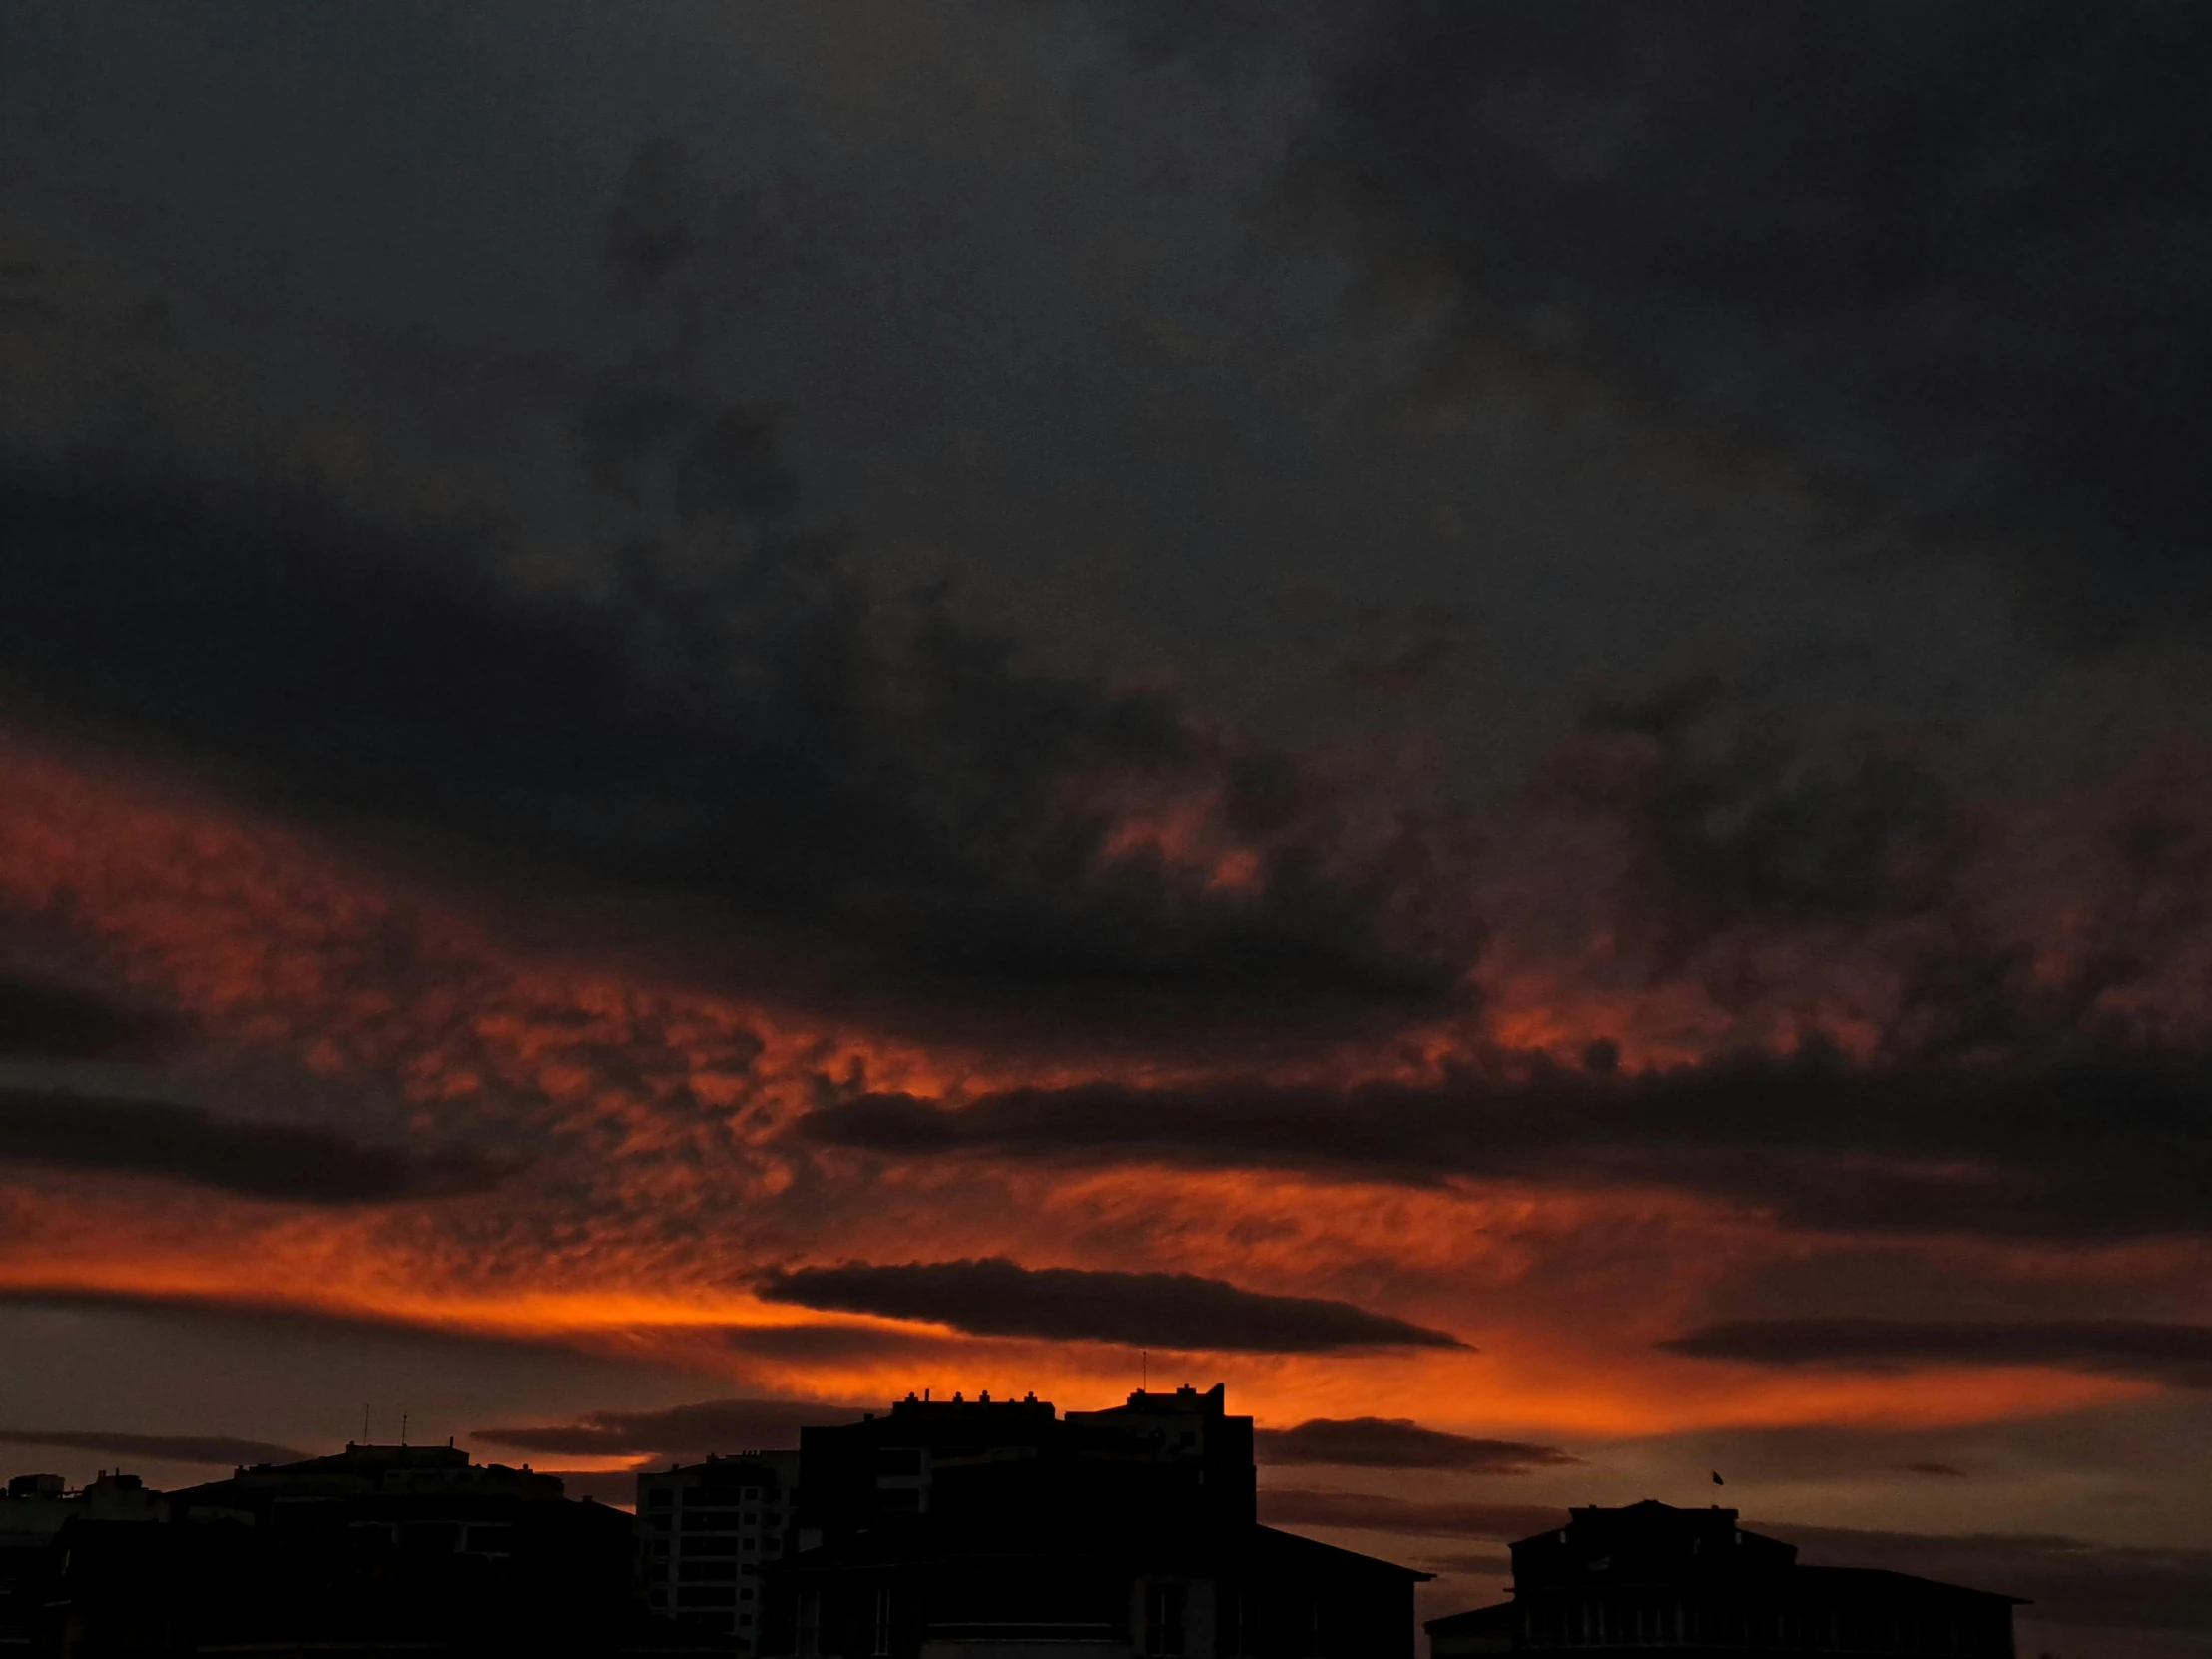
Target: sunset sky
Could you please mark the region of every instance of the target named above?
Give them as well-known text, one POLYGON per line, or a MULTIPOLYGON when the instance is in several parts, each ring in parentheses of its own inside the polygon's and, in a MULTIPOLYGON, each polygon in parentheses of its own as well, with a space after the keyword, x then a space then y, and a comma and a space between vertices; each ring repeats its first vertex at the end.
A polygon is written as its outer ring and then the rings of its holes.
POLYGON ((237 1459, 444 1437, 620 1500, 638 1462, 769 1443, 923 1386, 1109 1405, 1140 1383, 1219 1382, 1261 1426, 1264 1519, 1429 1570, 1428 1615, 1496 1599, 1504 1546, 1577 1502, 1725 1502, 1828 1563, 1890 1565, 2025 1596, 2022 1652, 2139 1659, 2212 1654, 2212 19, 2196 4, 986 0, 627 5, 26 2, 0 8, 0 1465, 188 1484, 237 1459))

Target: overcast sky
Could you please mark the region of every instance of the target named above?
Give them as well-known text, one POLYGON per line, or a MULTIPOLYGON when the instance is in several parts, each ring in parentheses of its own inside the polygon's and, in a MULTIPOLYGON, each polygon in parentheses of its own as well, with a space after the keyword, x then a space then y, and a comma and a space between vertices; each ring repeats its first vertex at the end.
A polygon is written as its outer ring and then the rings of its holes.
POLYGON ((2190 5, 1015 2, 325 7, 258 2, 0 9, 0 1437, 19 1466, 202 1478, 206 1459, 411 1432, 602 1479, 924 1387, 1035 1391, 1080 1409, 1154 1380, 1220 1382, 1262 1423, 1278 1520, 1439 1571, 1431 1612, 1492 1596, 1501 1544, 1570 1502, 1729 1500, 1826 1560, 1904 1565, 2037 1598, 2027 1641, 2119 1659, 2204 1652, 2212 1262, 2212 29, 2190 5))

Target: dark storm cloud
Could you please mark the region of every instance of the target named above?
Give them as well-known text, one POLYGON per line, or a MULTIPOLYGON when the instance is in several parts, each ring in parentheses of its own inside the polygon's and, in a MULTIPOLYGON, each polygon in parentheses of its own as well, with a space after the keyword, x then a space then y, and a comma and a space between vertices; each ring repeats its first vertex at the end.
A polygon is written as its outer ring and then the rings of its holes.
MULTIPOLYGON (((1292 167, 1299 199, 1324 205, 1383 275, 1455 283, 1464 374, 1475 380, 1504 360, 1551 368, 1562 384, 1599 387, 1665 426, 1787 461, 1827 483, 1846 510, 2020 549, 2051 620, 2085 638, 2207 614, 2206 525, 2212 522, 2212 319, 2200 297, 2212 268, 2212 116, 2198 92, 2212 68, 2212 26, 2185 0, 2073 5, 1736 4, 1597 0, 1535 8, 1379 0, 1315 12, 1306 32, 1317 69, 1317 111, 1292 167)), ((1246 24, 1253 54, 1279 52, 1289 18, 1246 24)), ((1156 36, 1175 33, 1158 8, 1137 8, 1156 36)), ((1200 50, 1221 54, 1221 24, 1201 27, 1200 50)))
POLYGON ((797 1447, 801 1427, 849 1423, 860 1416, 860 1407, 790 1400, 740 1398, 708 1401, 654 1411, 598 1411, 571 1425, 489 1427, 471 1431, 474 1440, 523 1451, 574 1455, 679 1454, 797 1447))
POLYGON ((1424 1537, 1466 1537, 1509 1542, 1566 1525, 1567 1510, 1540 1505, 1411 1500, 1377 1494, 1305 1489, 1263 1489, 1259 1493, 1259 1516, 1266 1524, 1385 1532, 1424 1537))
POLYGON ((0 1090, 0 1165, 12 1163, 161 1177, 251 1197, 322 1204, 369 1204, 487 1192, 510 1171, 485 1153, 461 1146, 416 1149, 367 1143, 328 1128, 220 1119, 200 1108, 167 1102, 90 1097, 57 1091, 0 1090))
POLYGON ((280 1445, 227 1436, 150 1434, 104 1431, 66 1430, 0 1429, 0 1443, 30 1446, 45 1446, 155 1460, 237 1466, 268 1462, 292 1462, 304 1459, 308 1453, 280 1445))
POLYGON ((1820 1365, 1885 1368, 1953 1364, 2063 1367, 2143 1378, 2191 1387, 2212 1387, 2212 1326, 2114 1320, 2047 1322, 1919 1321, 1830 1318, 1737 1321, 1709 1326, 1658 1345, 1685 1356, 1771 1366, 1820 1365))
POLYGON ((1452 982, 1446 905, 1419 902, 1433 867, 1416 830, 1366 851, 1346 851, 1330 793, 1287 757, 1211 737, 1168 697, 1026 666, 1014 644, 958 625, 935 596, 875 592, 833 542, 765 527, 787 494, 768 414, 625 385, 594 395, 579 437, 607 489, 647 495, 651 522, 723 547, 689 564, 639 541, 615 560, 612 593, 526 592, 494 575, 509 530, 480 524, 372 521, 313 490, 187 475, 117 454, 0 466, 0 680, 22 711, 209 762, 280 803, 427 830, 499 856, 500 869, 667 899, 708 939, 753 926, 794 945, 779 961, 791 974, 869 961, 905 980, 1063 1006, 1089 1019, 1249 1020, 1277 1029, 1440 1003, 1452 982), (1256 859, 1257 882, 1225 886, 1142 839, 1110 851, 1125 817, 1191 800, 1256 859))
POLYGON ((1102 1160, 1302 1169, 1424 1185, 1455 1176, 1671 1186, 1765 1207, 1805 1226, 2066 1237, 2192 1232, 2212 1225, 2212 1076, 2200 1060, 2090 1060, 2046 1068, 1871 1068, 1810 1048, 1787 1061, 1750 1056, 1626 1077, 1554 1067, 1519 1082, 1476 1078, 1433 1085, 1283 1086, 1247 1081, 1177 1089, 1104 1084, 997 1092, 954 1107, 899 1094, 868 1095, 816 1110, 800 1127, 815 1142, 901 1156, 960 1155, 1051 1162, 1102 1160))
POLYGON ((1263 1294, 1190 1274, 1137 1273, 1059 1268, 1029 1269, 1002 1258, 898 1265, 848 1264, 776 1273, 758 1288, 764 1298, 803 1306, 945 1324, 974 1335, 1103 1342, 1184 1350, 1307 1353, 1382 1347, 1463 1347, 1450 1335, 1331 1300, 1263 1294))
POLYGON ((2118 1546, 2062 1536, 2000 1534, 1930 1534, 1806 1526, 1785 1522, 1749 1521, 1745 1524, 1798 1545, 1807 1563, 1900 1571, 2027 1598, 2033 1605, 2020 1614, 2024 1624, 2212 1633, 2212 1550, 2118 1546))
POLYGON ((1442 1469, 1495 1474, 1520 1474, 1538 1468, 1582 1461, 1554 1446, 1469 1437, 1427 1428, 1411 1420, 1362 1417, 1349 1419, 1312 1419, 1289 1428, 1255 1430, 1255 1449, 1260 1462, 1280 1465, 1315 1464, 1353 1467, 1442 1469))
POLYGON ((133 1007, 84 988, 0 971, 0 1059, 145 1061, 159 1058, 184 1037, 184 1023, 172 1017, 133 1007))
MULTIPOLYGON (((1710 677, 1665 685, 1638 699, 1598 701, 1537 771, 1529 793, 1545 808, 1573 822, 1611 827, 1631 860, 1622 884, 1630 949, 1640 944, 1656 964, 1676 961, 1716 933, 1752 918, 1773 925, 1865 921, 1894 914, 1939 915, 1952 894, 1944 878, 1959 856, 1962 832, 1952 798, 1924 759, 1902 744, 1863 742, 1821 746, 1757 713, 1741 689, 1710 677)), ((1956 950, 1959 942, 1945 933, 1940 945, 1956 950)))

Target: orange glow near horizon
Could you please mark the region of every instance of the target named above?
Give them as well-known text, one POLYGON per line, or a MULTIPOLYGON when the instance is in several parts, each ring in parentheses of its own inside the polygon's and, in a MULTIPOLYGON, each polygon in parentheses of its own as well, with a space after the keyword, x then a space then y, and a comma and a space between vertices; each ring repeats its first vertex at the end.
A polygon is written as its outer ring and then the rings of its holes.
MULTIPOLYGON (((794 1146, 785 1133, 829 1084, 942 1095, 1100 1077, 1161 1080, 1141 1056, 1036 1062, 923 1044, 607 965, 511 949, 454 899, 362 868, 312 839, 200 794, 20 742, 0 746, 0 911, 62 937, 201 1021, 208 1041, 178 1074, 210 1091, 276 1069, 336 1086, 363 1138, 467 1139, 520 1153, 528 1167, 493 1195, 345 1209, 252 1201, 139 1179, 67 1175, 0 1190, 0 1289, 162 1300, 563 1346, 697 1373, 703 1391, 762 1390, 817 1399, 895 1398, 921 1380, 1089 1401, 1130 1387, 1128 1353, 1112 1345, 963 1337, 945 1328, 823 1314, 761 1300, 746 1288, 764 1269, 792 1264, 1005 1256, 1027 1265, 1195 1273, 1264 1293, 1343 1300, 1452 1333, 1472 1348, 1382 1354, 1187 1356, 1265 1420, 1387 1414, 1468 1430, 1603 1440, 1726 1426, 1955 1424, 2054 1412, 2146 1394, 2150 1384, 2035 1368, 1771 1371, 1679 1359, 1652 1346, 1697 1320, 1731 1278, 1808 1245, 1767 1216, 1670 1192, 1460 1181, 1413 1187, 1311 1173, 882 1160, 794 1146)), ((1333 1076, 1395 1077, 1484 1043, 1566 1056, 1604 1036, 1632 1067, 1694 1059, 1746 1034, 1690 980, 1626 988, 1506 951, 1480 1032, 1417 1031, 1333 1060, 1333 1076)), ((1173 815, 1132 828, 1109 855, 1174 854, 1215 884, 1261 879, 1261 865, 1173 815)), ((2129 1264, 2072 1253, 2063 1272, 2125 1276, 2129 1264)), ((1847 1042, 1867 1013, 1840 1004, 1823 1028, 1847 1042)))

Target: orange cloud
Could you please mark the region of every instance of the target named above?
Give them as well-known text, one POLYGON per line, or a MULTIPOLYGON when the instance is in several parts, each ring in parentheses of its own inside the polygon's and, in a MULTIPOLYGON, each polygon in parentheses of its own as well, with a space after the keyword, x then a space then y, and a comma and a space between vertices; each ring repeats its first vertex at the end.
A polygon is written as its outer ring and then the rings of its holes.
MULTIPOLYGON (((1950 1368, 1898 1378, 1726 1368, 1655 1352, 1731 1280, 1788 1247, 1774 1222, 1740 1208, 1670 1192, 1461 1181, 1420 1188, 1308 1173, 907 1163, 795 1144, 786 1130, 829 1090, 892 1089, 929 1097, 1108 1076, 1152 1082, 1189 1067, 1069 1054, 1049 1063, 891 1037, 805 1009, 734 997, 623 963, 527 951, 449 894, 348 858, 309 835, 194 790, 19 740, 0 745, 0 909, 20 927, 63 932, 197 1019, 210 1040, 178 1073, 205 1093, 288 1102, 287 1084, 382 1133, 474 1140, 528 1164, 496 1192, 342 1211, 210 1195, 120 1176, 71 1175, 0 1188, 0 1288, 178 1299, 567 1344, 810 1397, 868 1398, 924 1383, 1096 1398, 1134 1384, 1134 1356, 1104 1344, 975 1339, 898 1322, 813 1315, 760 1301, 749 1287, 770 1266, 1005 1256, 1027 1265, 1200 1273, 1264 1294, 1334 1298, 1463 1337, 1475 1350, 1345 1358, 1246 1354, 1160 1360, 1229 1382, 1269 1421, 1382 1413, 1462 1429, 1601 1438, 1721 1424, 1967 1422, 2128 1397, 2142 1384, 2036 1368, 1950 1368)), ((1780 1043, 1787 1020, 1748 1025, 1691 975, 1638 986, 1598 955, 1578 969, 1538 948, 1535 922, 1508 918, 1485 1024, 1419 1031, 1329 1062, 1347 1075, 1407 1075, 1473 1055, 1616 1041, 1628 1066, 1701 1054, 1759 1028, 1780 1043)), ((1833 1035, 1879 1026, 1893 1011, 1844 999, 1815 1008, 1833 1035)), ((1141 841, 1213 871, 1237 855, 1176 831, 1141 841)))

